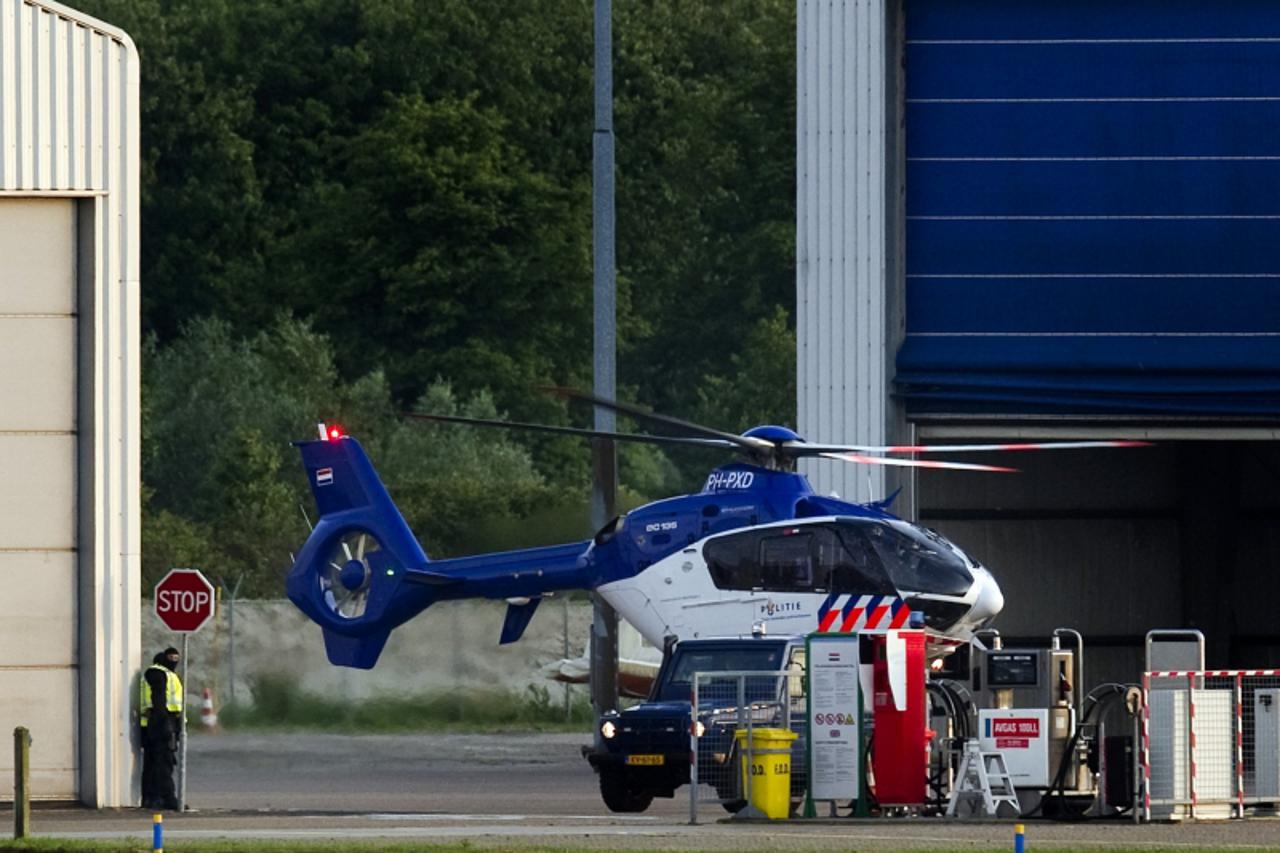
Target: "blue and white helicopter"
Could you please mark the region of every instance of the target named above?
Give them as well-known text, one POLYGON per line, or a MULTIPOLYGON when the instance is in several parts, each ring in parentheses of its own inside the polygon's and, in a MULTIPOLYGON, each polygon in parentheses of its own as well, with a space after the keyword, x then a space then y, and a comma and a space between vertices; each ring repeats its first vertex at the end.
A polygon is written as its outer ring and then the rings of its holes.
POLYGON ((357 439, 321 424, 319 438, 298 444, 320 517, 287 577, 287 596, 321 628, 332 664, 373 668, 392 630, 438 601, 481 597, 508 603, 500 643, 518 641, 543 598, 566 590, 596 590, 651 644, 660 648, 666 639, 748 634, 764 623, 779 633, 904 628, 912 612, 922 615, 925 629, 942 640, 965 641, 997 616, 1004 598, 991 572, 938 533, 890 514, 891 499, 861 505, 817 494, 793 466, 798 457, 821 457, 856 463, 982 471, 1013 471, 1000 466, 906 458, 917 454, 1141 446, 1142 442, 1100 441, 932 446, 812 445, 785 426, 759 426, 738 436, 568 389, 554 389, 564 397, 616 410, 635 419, 686 433, 681 436, 622 433, 427 414, 413 415, 428 420, 636 441, 703 446, 735 452, 747 460, 713 469, 699 493, 656 501, 612 520, 591 539, 561 545, 431 561, 409 528, 357 439))

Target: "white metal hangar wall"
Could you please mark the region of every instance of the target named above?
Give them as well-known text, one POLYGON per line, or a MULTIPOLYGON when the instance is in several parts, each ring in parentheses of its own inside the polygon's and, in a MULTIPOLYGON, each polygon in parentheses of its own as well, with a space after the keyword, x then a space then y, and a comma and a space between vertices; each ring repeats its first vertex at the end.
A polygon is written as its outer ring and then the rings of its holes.
MULTIPOLYGON (((893 405, 887 393, 903 326, 902 288, 888 284, 900 279, 901 135, 894 109, 896 20, 882 0, 799 0, 797 8, 797 348, 798 432, 812 442, 880 445, 900 442, 907 429, 901 407, 893 405)), ((901 483, 895 472, 808 459, 800 464, 817 490, 853 500, 877 499, 901 483)))
MULTIPOLYGON (((919 477, 913 503, 897 507, 943 530, 988 562, 1006 590, 1005 633, 1033 639, 1062 624, 1080 628, 1096 647, 1092 672, 1132 679, 1147 628, 1195 625, 1209 634, 1211 663, 1260 666, 1280 660, 1280 632, 1258 603, 1280 594, 1280 502, 1275 499, 1280 417, 1280 168, 1280 6, 1272 2, 1209 3, 1200 0, 1028 3, 1021 0, 853 0, 799 4, 798 257, 800 428, 823 439, 888 443, 910 439, 1146 437, 1161 441, 1155 450, 1019 458, 1025 474, 1001 479, 930 473, 919 477)), ((819 470, 814 479, 825 488, 861 474, 819 470)))
MULTIPOLYGON (((0 0, 0 402, 0 585, 7 591, 0 599, 0 732, 24 726, 31 730, 32 795, 41 799, 73 799, 98 807, 131 805, 138 799, 131 710, 140 658, 139 379, 139 73, 136 49, 125 33, 59 4, 40 0, 0 0)), ((12 799, 12 750, 0 750, 0 799, 12 799)))

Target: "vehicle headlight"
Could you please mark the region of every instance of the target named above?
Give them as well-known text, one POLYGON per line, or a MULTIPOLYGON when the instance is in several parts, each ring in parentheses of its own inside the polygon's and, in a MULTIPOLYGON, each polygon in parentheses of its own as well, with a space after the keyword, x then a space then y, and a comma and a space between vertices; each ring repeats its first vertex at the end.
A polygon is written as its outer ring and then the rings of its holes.
POLYGON ((617 727, 613 721, 605 721, 601 726, 601 734, 606 739, 612 739, 617 733, 617 727))
POLYGON ((693 733, 695 737, 701 737, 705 734, 706 728, 705 724, 701 720, 693 722, 693 733))

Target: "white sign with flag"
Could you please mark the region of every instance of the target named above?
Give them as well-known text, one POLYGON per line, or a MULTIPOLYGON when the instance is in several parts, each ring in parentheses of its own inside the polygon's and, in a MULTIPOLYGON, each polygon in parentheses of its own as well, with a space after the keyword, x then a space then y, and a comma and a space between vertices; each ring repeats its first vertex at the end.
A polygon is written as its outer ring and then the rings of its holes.
POLYGON ((859 639, 857 635, 810 635, 807 662, 809 679, 808 710, 810 795, 813 800, 852 800, 859 796, 860 756, 859 639))

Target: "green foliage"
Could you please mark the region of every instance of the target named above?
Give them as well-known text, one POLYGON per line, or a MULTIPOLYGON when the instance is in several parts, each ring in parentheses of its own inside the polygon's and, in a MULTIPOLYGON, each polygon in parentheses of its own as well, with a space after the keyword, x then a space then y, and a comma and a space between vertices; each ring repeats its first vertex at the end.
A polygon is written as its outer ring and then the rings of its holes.
POLYGON ((757 320, 746 333, 743 351, 730 355, 724 364, 710 373, 698 387, 694 420, 719 424, 721 428, 740 432, 762 423, 795 426, 796 408, 796 349, 795 334, 783 309, 779 307, 757 320))
MULTIPOLYGON (((619 166, 618 208, 621 270, 630 289, 630 312, 622 319, 620 371, 642 400, 661 411, 692 415, 706 377, 724 375, 734 357, 752 358, 747 331, 782 308, 794 307, 795 32, 794 3, 771 0, 743 0, 733 3, 651 0, 616 5, 619 166)), ((748 387, 737 408, 751 408, 762 389, 748 387)), ((729 426, 712 417, 710 425, 729 426)))
POLYGON ((566 712, 564 703, 545 686, 529 685, 523 692, 496 688, 487 690, 451 691, 419 695, 391 695, 361 700, 342 700, 300 689, 295 680, 287 676, 269 675, 256 678, 251 686, 254 701, 243 707, 229 706, 222 711, 221 720, 228 728, 300 728, 362 733, 443 729, 490 730, 497 728, 588 730, 595 717, 585 694, 578 691, 566 712))
MULTIPOLYGON (((248 594, 278 594, 281 572, 306 532, 301 508, 311 506, 287 440, 308 436, 316 419, 338 419, 362 438, 432 554, 486 549, 482 531, 519 544, 553 529, 589 529, 581 506, 590 457, 581 440, 405 426, 394 413, 410 406, 581 426, 590 415, 534 390, 549 383, 589 388, 591 353, 592 9, 581 0, 84 0, 77 6, 129 31, 141 53, 144 372, 144 566, 148 579, 175 561, 249 578, 248 594)), ((624 397, 723 429, 793 420, 795 13, 791 0, 638 0, 614 6, 619 372, 624 397)), ((723 458, 627 445, 619 449, 626 503, 672 494, 723 458)))
MULTIPOLYGON (((511 519, 564 500, 564 491, 550 486, 537 473, 527 452, 499 432, 479 432, 403 421, 396 416, 389 385, 378 371, 349 384, 338 380, 329 341, 301 321, 283 317, 250 340, 238 340, 223 320, 194 321, 171 346, 146 348, 144 478, 150 486, 144 494, 144 588, 150 588, 172 565, 197 566, 219 579, 244 578, 246 596, 280 596, 291 553, 306 537, 306 517, 313 503, 290 441, 311 436, 316 420, 331 421, 357 431, 409 523, 429 551, 440 556, 485 549, 485 543, 476 539, 475 518, 511 519)), ((498 415, 491 398, 483 392, 460 404, 447 384, 437 381, 426 391, 419 405, 436 412, 486 417, 498 415)))
MULTIPOLYGON (((490 387, 503 408, 523 417, 551 417, 556 408, 529 391, 537 383, 586 384, 590 356, 592 56, 590 4, 577 0, 283 0, 87 0, 87 10, 131 31, 143 57, 144 324, 165 344, 193 317, 216 314, 238 329, 264 329, 283 305, 330 336, 341 373, 352 378, 382 368, 399 402, 414 400, 437 375, 467 392, 490 387)), ((794 4, 786 0, 645 0, 615 6, 619 302, 623 378, 641 400, 678 415, 692 412, 704 377, 721 374, 732 355, 746 353, 746 329, 794 303, 794 4)))

